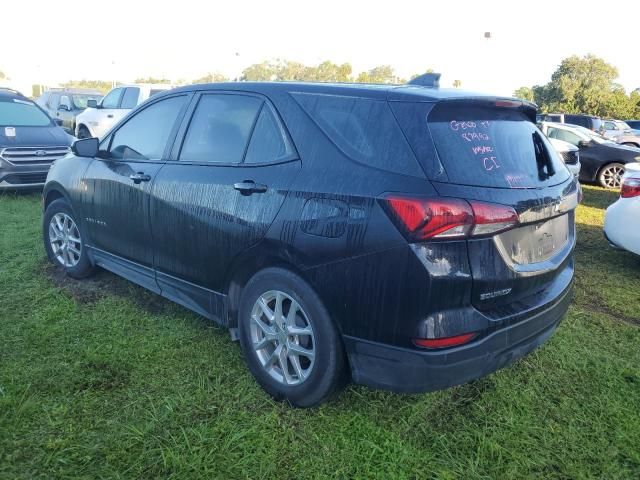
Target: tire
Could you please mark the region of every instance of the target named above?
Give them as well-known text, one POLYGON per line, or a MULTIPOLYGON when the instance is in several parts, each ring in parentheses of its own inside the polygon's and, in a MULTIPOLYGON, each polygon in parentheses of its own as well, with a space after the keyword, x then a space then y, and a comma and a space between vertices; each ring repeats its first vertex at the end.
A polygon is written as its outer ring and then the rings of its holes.
POLYGON ((620 189, 621 183, 621 178, 624 173, 625 169, 624 164, 615 162, 606 165, 602 167, 598 174, 597 178, 599 185, 605 188, 612 189, 620 189))
POLYGON ((247 283, 240 297, 238 322, 240 342, 249 369, 259 384, 276 400, 285 400, 295 407, 313 407, 323 402, 341 387, 345 379, 346 362, 340 335, 320 299, 310 286, 296 274, 281 268, 269 268, 259 272, 247 283), (258 302, 262 299, 271 315, 277 311, 276 303, 281 302, 281 326, 276 318, 270 318, 258 302), (295 301, 298 307, 294 316, 290 316, 295 301), (304 350, 307 354, 298 354, 304 350), (304 333, 297 335, 294 331, 304 333), (313 352, 312 359, 308 353, 313 352), (277 356, 278 348, 281 355, 277 356))
POLYGON ((91 134, 87 127, 81 124, 78 128, 78 133, 77 138, 80 139, 91 138, 91 134))
POLYGON ((87 249, 83 243, 81 231, 74 214, 67 202, 62 199, 57 199, 48 206, 43 217, 43 239, 45 250, 50 261, 64 270, 66 274, 73 278, 80 279, 88 276, 94 272, 95 268, 89 259, 87 249))

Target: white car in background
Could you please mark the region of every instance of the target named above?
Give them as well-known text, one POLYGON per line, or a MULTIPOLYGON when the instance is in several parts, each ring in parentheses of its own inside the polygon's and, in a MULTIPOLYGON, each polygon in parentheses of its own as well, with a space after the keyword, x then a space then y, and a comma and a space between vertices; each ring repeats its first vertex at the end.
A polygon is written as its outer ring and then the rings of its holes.
POLYGON ((84 138, 95 137, 102 138, 108 130, 131 110, 155 94, 171 89, 172 85, 162 84, 140 84, 136 85, 122 85, 110 90, 99 103, 89 101, 87 109, 76 117, 76 138, 84 138))
POLYGON ((575 178, 578 179, 580 172, 581 166, 579 158, 579 149, 570 143, 556 138, 548 138, 549 141, 561 158, 566 167, 575 178))
POLYGON ((631 252, 640 255, 640 163, 630 163, 626 165, 626 170, 622 180, 620 198, 614 203, 607 208, 605 215, 604 231, 607 239, 614 247, 620 248, 631 252))

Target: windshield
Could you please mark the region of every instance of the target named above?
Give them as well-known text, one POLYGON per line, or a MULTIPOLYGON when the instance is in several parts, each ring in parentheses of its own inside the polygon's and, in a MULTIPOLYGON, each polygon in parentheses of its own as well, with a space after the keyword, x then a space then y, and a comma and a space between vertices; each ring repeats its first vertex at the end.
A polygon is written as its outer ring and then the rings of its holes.
POLYGON ((73 106, 77 109, 83 109, 87 108, 87 101, 90 99, 95 99, 98 103, 103 97, 102 95, 92 94, 74 94, 70 97, 72 97, 73 106))
POLYGON ((31 101, 24 100, 13 98, 4 98, 0 100, 0 125, 5 126, 19 126, 38 127, 51 126, 51 119, 31 101))
POLYGON ((625 122, 621 121, 617 121, 615 122, 618 127, 619 128, 623 130, 629 130, 632 128, 625 122))

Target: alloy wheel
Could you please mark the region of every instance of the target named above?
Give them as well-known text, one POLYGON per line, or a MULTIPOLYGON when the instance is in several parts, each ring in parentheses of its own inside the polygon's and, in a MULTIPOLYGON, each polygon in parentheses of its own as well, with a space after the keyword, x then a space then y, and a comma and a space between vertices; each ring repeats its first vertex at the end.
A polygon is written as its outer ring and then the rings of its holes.
POLYGON ((82 249, 82 244, 79 230, 73 219, 65 213, 60 212, 54 215, 51 219, 49 226, 49 241, 54 256, 60 264, 67 268, 71 268, 76 266, 80 260, 82 249))
POLYGON ((306 380, 312 372, 316 352, 314 334, 312 326, 307 315, 299 304, 290 296, 282 291, 272 290, 262 294, 256 301, 251 311, 250 334, 251 341, 259 361, 265 371, 274 379, 280 383, 289 386, 300 384, 306 380))
POLYGON ((603 170, 602 175, 603 182, 607 188, 614 188, 619 189, 621 185, 621 180, 625 170, 623 167, 616 165, 610 165, 603 170))

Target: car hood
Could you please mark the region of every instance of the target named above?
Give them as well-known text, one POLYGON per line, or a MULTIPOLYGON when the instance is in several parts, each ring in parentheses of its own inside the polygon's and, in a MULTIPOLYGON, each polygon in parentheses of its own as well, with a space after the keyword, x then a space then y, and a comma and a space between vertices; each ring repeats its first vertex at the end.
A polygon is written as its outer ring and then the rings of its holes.
POLYGON ((34 146, 70 146, 74 139, 58 126, 38 127, 6 127, 2 126, 0 129, 0 148, 9 147, 34 146), (15 128, 15 136, 11 135, 7 136, 7 128, 15 128))

